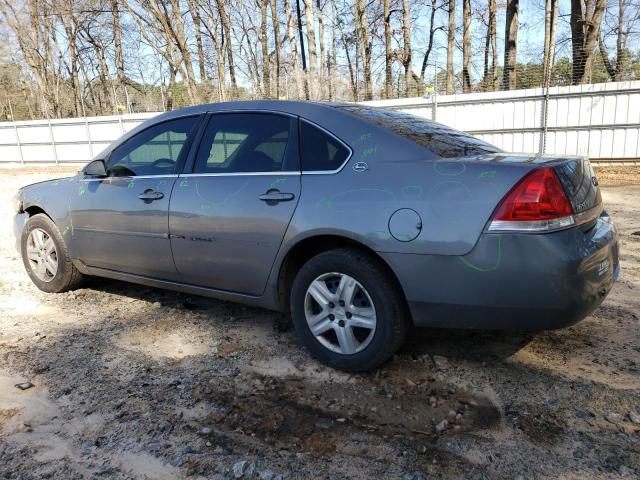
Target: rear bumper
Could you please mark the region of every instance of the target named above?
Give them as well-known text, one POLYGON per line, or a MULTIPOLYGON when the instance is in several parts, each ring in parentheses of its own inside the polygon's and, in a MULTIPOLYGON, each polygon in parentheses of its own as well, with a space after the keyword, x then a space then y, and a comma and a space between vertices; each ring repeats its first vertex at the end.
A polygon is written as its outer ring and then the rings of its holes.
POLYGON ((560 328, 580 321, 598 306, 608 294, 619 275, 618 244, 616 231, 609 217, 601 217, 587 233, 577 228, 546 234, 484 234, 470 253, 464 256, 411 255, 381 253, 397 275, 404 290, 415 325, 433 327, 521 330, 540 330, 560 328))
POLYGON ((17 251, 21 254, 21 245, 22 233, 24 229, 29 216, 27 213, 17 213, 14 217, 13 227, 13 231, 15 240, 15 247, 17 251))

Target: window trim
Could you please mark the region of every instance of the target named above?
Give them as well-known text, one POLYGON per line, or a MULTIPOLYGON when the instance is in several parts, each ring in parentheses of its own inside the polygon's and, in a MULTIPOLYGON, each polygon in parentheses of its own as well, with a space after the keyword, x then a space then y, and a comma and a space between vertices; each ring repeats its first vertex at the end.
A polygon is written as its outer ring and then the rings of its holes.
POLYGON ((304 168, 302 154, 302 145, 301 132, 302 130, 299 125, 298 132, 298 136, 301 165, 301 175, 333 175, 342 171, 353 155, 353 150, 348 144, 331 132, 318 124, 307 119, 299 117, 299 123, 304 122, 320 130, 340 143, 347 149, 349 153, 341 165, 337 169, 331 170, 315 170, 305 171, 304 168))
POLYGON ((203 119, 206 116, 201 113, 190 113, 169 118, 152 124, 139 131, 116 146, 112 148, 105 160, 105 166, 108 166, 112 156, 116 150, 146 131, 152 128, 174 121, 187 118, 195 117, 197 121, 191 134, 191 138, 188 136, 183 147, 187 149, 183 157, 181 150, 183 158, 176 162, 174 172, 170 174, 144 175, 129 175, 117 176, 107 175, 107 177, 92 180, 104 180, 112 178, 153 178, 166 177, 164 178, 178 177, 186 164, 192 147, 197 137, 201 127, 203 119))
MULTIPOLYGON (((259 109, 244 110, 242 109, 223 110, 207 111, 205 115, 205 119, 202 123, 200 129, 194 138, 193 151, 186 162, 180 177, 213 177, 236 176, 300 176, 302 165, 301 159, 299 141, 295 138, 291 136, 290 141, 295 145, 298 158, 298 170, 291 170, 260 172, 209 172, 195 173, 197 157, 202 144, 203 137, 210 123, 216 115, 233 114, 266 114, 277 115, 287 117, 295 121, 300 118, 298 116, 290 113, 273 110, 259 109)), ((299 138, 299 126, 295 124, 294 134, 299 138)))

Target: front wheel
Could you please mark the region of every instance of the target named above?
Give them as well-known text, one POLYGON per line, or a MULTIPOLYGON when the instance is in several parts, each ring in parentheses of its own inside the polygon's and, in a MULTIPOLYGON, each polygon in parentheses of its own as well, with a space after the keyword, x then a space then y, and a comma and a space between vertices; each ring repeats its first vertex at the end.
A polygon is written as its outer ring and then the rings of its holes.
POLYGON ((71 261, 64 240, 54 222, 47 216, 43 214, 37 214, 28 219, 21 241, 21 247, 23 262, 27 272, 32 281, 40 290, 50 293, 58 293, 80 287, 83 277, 71 261))
POLYGON ((407 325, 405 308, 401 293, 379 261, 366 253, 352 248, 342 248, 321 253, 304 264, 294 279, 291 294, 291 309, 294 327, 302 343, 321 361, 335 368, 348 371, 365 371, 381 365, 398 349, 404 339, 407 325))

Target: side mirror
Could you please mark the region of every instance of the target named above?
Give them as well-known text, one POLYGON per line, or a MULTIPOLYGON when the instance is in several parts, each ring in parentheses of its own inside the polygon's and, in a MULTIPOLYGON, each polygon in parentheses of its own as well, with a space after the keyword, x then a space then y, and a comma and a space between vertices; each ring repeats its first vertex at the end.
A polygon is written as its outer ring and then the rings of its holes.
POLYGON ((83 171, 86 176, 90 176, 100 178, 106 177, 107 175, 106 166, 104 160, 100 159, 91 162, 85 167, 83 171))

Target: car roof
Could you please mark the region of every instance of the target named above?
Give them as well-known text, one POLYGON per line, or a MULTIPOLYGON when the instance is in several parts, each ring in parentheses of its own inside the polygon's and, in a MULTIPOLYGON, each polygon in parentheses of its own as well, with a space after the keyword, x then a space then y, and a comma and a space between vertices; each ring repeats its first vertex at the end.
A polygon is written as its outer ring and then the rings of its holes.
POLYGON ((234 101, 204 104, 196 105, 167 112, 155 118, 159 120, 165 120, 191 114, 199 114, 209 112, 240 111, 262 111, 277 112, 300 116, 311 119, 318 116, 335 115, 344 115, 344 113, 337 109, 341 104, 329 102, 301 101, 289 100, 244 100, 242 101, 234 101))

